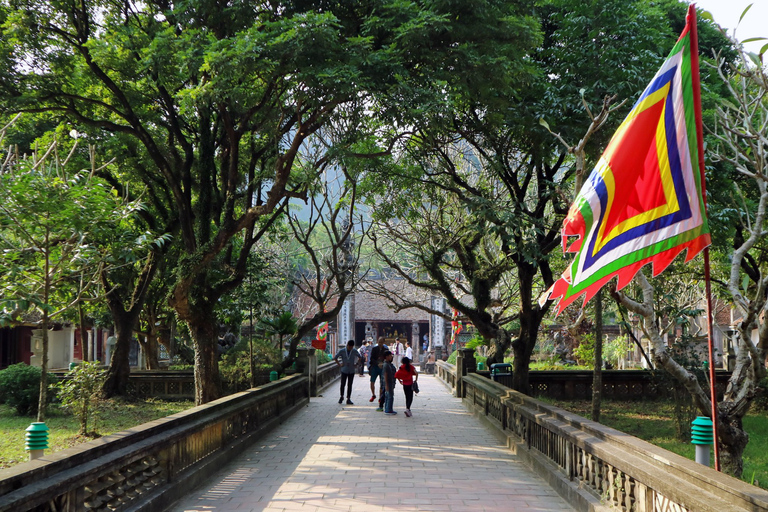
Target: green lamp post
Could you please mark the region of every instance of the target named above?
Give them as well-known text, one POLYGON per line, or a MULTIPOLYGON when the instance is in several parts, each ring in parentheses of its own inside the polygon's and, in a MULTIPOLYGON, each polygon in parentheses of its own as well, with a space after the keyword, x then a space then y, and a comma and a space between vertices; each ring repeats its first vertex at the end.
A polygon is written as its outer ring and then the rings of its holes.
POLYGON ((25 450, 29 452, 29 460, 33 460, 42 457, 44 454, 44 450, 48 448, 48 434, 49 430, 44 422, 33 422, 26 430, 26 437, 25 450))
POLYGON ((703 416, 698 416, 692 423, 692 428, 691 443, 695 445, 695 462, 709 466, 710 456, 710 446, 713 442, 713 424, 710 418, 703 416))

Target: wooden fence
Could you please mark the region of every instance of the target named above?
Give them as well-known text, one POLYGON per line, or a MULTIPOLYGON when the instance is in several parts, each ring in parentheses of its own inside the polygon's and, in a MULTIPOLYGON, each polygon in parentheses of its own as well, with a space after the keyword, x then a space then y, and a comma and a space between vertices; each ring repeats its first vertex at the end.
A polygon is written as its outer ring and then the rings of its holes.
POLYGON ((631 436, 531 398, 473 373, 458 375, 456 366, 439 361, 437 375, 452 391, 460 390, 465 405, 506 436, 510 448, 544 478, 577 510, 615 510, 641 512, 695 512, 768 511, 768 492, 631 436))
MULTIPOLYGON (((111 435, 4 470, 0 470, 0 512, 72 512, 93 511, 114 512, 126 510, 161 511, 212 474, 234 455, 307 404, 310 396, 310 375, 294 375, 289 377, 111 435)), ((338 367, 334 362, 315 368, 315 374, 326 386, 338 375, 338 367)))

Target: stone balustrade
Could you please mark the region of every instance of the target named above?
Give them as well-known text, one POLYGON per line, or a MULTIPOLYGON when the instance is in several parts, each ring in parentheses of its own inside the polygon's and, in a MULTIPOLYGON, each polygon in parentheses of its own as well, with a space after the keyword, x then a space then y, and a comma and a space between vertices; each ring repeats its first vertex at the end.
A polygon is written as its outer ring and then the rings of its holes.
MULTIPOLYGON (((602 370, 603 378, 602 395, 604 399, 627 400, 641 400, 671 396, 674 383, 671 378, 663 375, 661 371, 641 370, 602 370)), ((591 400, 592 391, 593 373, 589 370, 544 370, 529 372, 530 395, 534 397, 546 397, 558 400, 591 400)), ((724 370, 716 370, 717 391, 721 396, 726 389, 731 373, 724 370)), ((495 381, 507 387, 512 387, 512 375, 508 372, 495 377, 495 381)), ((477 371, 478 375, 492 378, 490 371, 477 371)))
POLYGON ((317 396, 317 390, 321 390, 340 377, 341 369, 335 362, 332 361, 318 367, 316 374, 315 391, 313 391, 312 396, 317 396))
POLYGON ((212 474, 241 449, 284 421, 295 412, 306 406, 312 391, 310 383, 315 382, 314 391, 320 390, 338 377, 338 366, 333 362, 317 367, 314 352, 305 354, 305 374, 297 374, 166 417, 10 468, 0 471, 0 512, 48 512, 119 511, 124 510, 161 511, 212 474), (309 374, 314 367, 314 375, 309 374))
POLYGON ((461 381, 464 404, 505 436, 510 448, 544 478, 577 510, 615 510, 639 512, 708 512, 768 510, 768 492, 636 438, 539 401, 475 374, 460 375, 456 366, 438 362, 438 376, 452 391, 457 389, 455 383, 461 381))

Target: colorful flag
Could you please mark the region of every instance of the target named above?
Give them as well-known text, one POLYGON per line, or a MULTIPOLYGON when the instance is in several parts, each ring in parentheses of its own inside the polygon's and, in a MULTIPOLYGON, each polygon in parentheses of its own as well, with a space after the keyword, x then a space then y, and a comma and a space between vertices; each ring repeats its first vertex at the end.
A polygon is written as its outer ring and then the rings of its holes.
POLYGON ((316 339, 312 341, 312 347, 317 349, 324 350, 327 348, 327 340, 329 324, 328 322, 322 322, 317 328, 316 339))
POLYGON ((459 313, 456 309, 452 309, 452 319, 451 324, 452 328, 451 333, 451 339, 450 343, 453 344, 456 342, 456 338, 458 334, 462 332, 462 323, 458 319, 459 313))
POLYGON ((614 135, 571 207, 562 227, 563 251, 577 253, 574 261, 550 290, 547 298, 559 300, 558 313, 579 297, 584 296, 584 304, 613 277, 618 277, 618 290, 627 285, 644 265, 652 262, 654 277, 662 272, 683 250, 687 250, 686 263, 711 243, 704 199, 704 181, 702 159, 698 58, 692 35, 696 24, 695 9, 690 8, 686 27, 666 60, 614 135), (568 237, 577 238, 568 246, 568 237))

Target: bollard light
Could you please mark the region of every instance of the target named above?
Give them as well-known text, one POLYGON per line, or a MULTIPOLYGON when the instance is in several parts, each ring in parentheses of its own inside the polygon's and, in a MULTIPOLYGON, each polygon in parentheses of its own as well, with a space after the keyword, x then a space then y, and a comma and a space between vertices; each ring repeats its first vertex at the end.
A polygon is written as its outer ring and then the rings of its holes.
POLYGON ((25 450, 29 452, 29 459, 32 460, 42 457, 44 454, 44 450, 48 448, 48 434, 49 430, 44 422, 33 422, 26 430, 26 437, 25 450))
POLYGON ((276 371, 272 371, 270 372, 270 376, 269 378, 270 382, 279 380, 278 379, 278 372, 276 371))
POLYGON ((692 423, 692 428, 691 443, 696 445, 695 459, 697 463, 709 466, 710 456, 709 454, 710 446, 713 442, 713 424, 710 418, 703 416, 698 416, 692 423))

